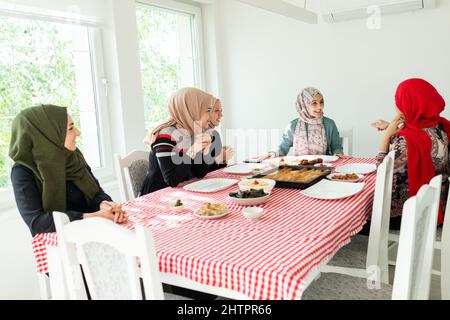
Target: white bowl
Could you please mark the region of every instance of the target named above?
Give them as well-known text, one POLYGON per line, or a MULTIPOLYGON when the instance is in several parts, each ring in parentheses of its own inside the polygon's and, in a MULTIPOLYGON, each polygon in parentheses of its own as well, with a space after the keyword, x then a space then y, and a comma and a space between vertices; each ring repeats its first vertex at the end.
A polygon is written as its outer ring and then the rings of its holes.
POLYGON ((230 196, 229 197, 231 200, 232 201, 237 204, 243 206, 252 206, 264 203, 267 201, 270 195, 271 194, 268 194, 265 196, 254 198, 238 198, 230 196))
POLYGON ((249 207, 243 209, 243 215, 247 218, 252 220, 256 220, 260 218, 263 214, 264 210, 263 208, 255 207, 249 207))
POLYGON ((245 191, 252 189, 259 190, 259 189, 263 189, 265 193, 270 193, 275 186, 276 182, 275 180, 269 179, 258 179, 252 178, 250 179, 245 179, 240 181, 238 185, 240 190, 245 191), (257 185, 249 184, 255 181, 257 181, 262 185, 257 185))

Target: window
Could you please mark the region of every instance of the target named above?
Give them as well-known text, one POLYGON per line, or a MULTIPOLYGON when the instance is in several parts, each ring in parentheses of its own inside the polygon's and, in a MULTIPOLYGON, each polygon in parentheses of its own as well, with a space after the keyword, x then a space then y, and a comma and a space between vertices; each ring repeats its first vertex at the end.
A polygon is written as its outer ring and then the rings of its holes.
POLYGON ((98 35, 98 30, 92 27, 17 17, 0 16, 0 133, 0 188, 7 188, 10 184, 9 174, 12 162, 8 155, 11 132, 11 125, 14 118, 22 109, 39 104, 53 104, 67 107, 75 122, 82 133, 78 140, 78 145, 92 169, 99 169, 105 167, 106 163, 104 156, 105 152, 103 141, 105 136, 101 130, 101 122, 99 108, 100 101, 98 93, 98 76, 95 71, 98 67, 96 59, 94 40, 98 35))
POLYGON ((199 8, 167 0, 163 2, 154 0, 137 4, 137 21, 144 101, 146 128, 153 128, 158 123, 167 119, 168 115, 167 107, 169 99, 173 92, 182 87, 193 87, 202 88, 200 49, 200 25, 201 17, 199 8))

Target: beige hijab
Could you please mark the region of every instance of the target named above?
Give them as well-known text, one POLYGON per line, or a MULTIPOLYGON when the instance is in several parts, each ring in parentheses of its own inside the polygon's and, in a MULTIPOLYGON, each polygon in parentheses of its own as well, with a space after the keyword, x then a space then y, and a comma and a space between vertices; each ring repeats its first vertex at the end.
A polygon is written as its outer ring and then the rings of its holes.
POLYGON ((198 123, 205 112, 212 111, 216 102, 217 98, 199 89, 187 87, 188 88, 183 88, 174 93, 171 98, 168 107, 170 116, 168 120, 162 123, 149 133, 144 141, 145 144, 152 144, 155 140, 161 130, 168 127, 175 126, 179 129, 184 129, 192 136, 202 132, 197 132, 196 123, 198 123))

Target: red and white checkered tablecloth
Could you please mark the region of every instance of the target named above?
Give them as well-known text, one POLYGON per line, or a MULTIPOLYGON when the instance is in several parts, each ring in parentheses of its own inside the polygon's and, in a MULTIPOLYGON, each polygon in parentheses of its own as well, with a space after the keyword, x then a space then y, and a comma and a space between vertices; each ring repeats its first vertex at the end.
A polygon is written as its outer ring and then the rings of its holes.
MULTIPOLYGON (((177 274, 202 284, 230 289, 243 294, 253 299, 301 299, 309 275, 320 266, 326 264, 339 249, 350 242, 350 237, 361 230, 371 212, 375 185, 376 173, 365 176, 365 186, 362 192, 352 197, 338 200, 323 200, 310 198, 301 194, 302 190, 275 188, 267 202, 261 205, 265 210, 263 217, 256 221, 246 219, 242 213, 242 207, 235 204, 228 198, 228 193, 237 189, 236 185, 225 190, 214 193, 196 193, 185 190, 181 187, 164 189, 125 203, 123 206, 129 216, 129 222, 122 226, 133 231, 135 223, 151 228, 153 234, 161 272, 177 274), (193 216, 191 211, 200 207, 204 202, 222 203, 228 206, 230 214, 220 219, 210 220, 199 219, 193 216), (174 212, 167 208, 167 201, 181 199, 187 208, 183 211, 174 212)), ((33 240, 33 248, 39 272, 47 272, 46 245, 57 245, 56 233, 37 234, 33 240)), ((337 161, 337 165, 348 163, 375 163, 374 159, 356 158, 337 161)), ((209 174, 207 178, 229 177, 238 179, 241 177, 225 174, 220 170, 209 174)))

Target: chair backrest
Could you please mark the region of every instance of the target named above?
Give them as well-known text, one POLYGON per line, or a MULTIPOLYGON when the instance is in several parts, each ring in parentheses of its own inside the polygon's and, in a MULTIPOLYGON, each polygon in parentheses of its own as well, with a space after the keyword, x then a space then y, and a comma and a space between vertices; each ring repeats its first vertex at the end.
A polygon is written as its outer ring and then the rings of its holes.
POLYGON ((392 299, 397 300, 427 300, 429 296, 433 259, 435 234, 436 234, 437 221, 441 190, 442 176, 440 175, 432 179, 429 185, 423 185, 417 194, 406 201, 403 208, 398 251, 397 255, 396 266, 393 288, 392 299))
POLYGON ((149 169, 149 152, 136 150, 123 157, 116 153, 116 157, 119 182, 119 187, 122 201, 127 201, 135 198, 138 196, 143 184, 146 175, 149 169))
MULTIPOLYGON (((446 300, 450 300, 450 191, 449 191, 447 200, 447 204, 446 206, 444 223, 442 232, 441 245, 441 295, 442 299, 446 300)), ((450 183, 450 177, 449 180, 450 183)))
POLYGON ((341 130, 339 131, 340 135, 340 139, 343 147, 343 151, 345 155, 350 155, 351 157, 353 150, 353 128, 352 128, 348 130, 341 130))
POLYGON ((384 159, 377 169, 377 173, 376 182, 372 212, 368 246, 366 264, 367 270, 375 275, 376 279, 370 279, 378 282, 389 283, 388 264, 388 240, 392 193, 393 173, 395 157, 395 152, 391 151, 384 159))
POLYGON ((142 276, 145 300, 160 300, 164 299, 157 263, 157 259, 150 230, 136 224, 135 233, 121 227, 109 220, 102 218, 91 218, 70 223, 66 214, 54 211, 53 216, 55 223, 67 290, 71 299, 87 299, 87 295, 83 281, 82 271, 84 273, 87 287, 92 300, 106 299, 111 300, 143 300, 140 278, 142 276))

